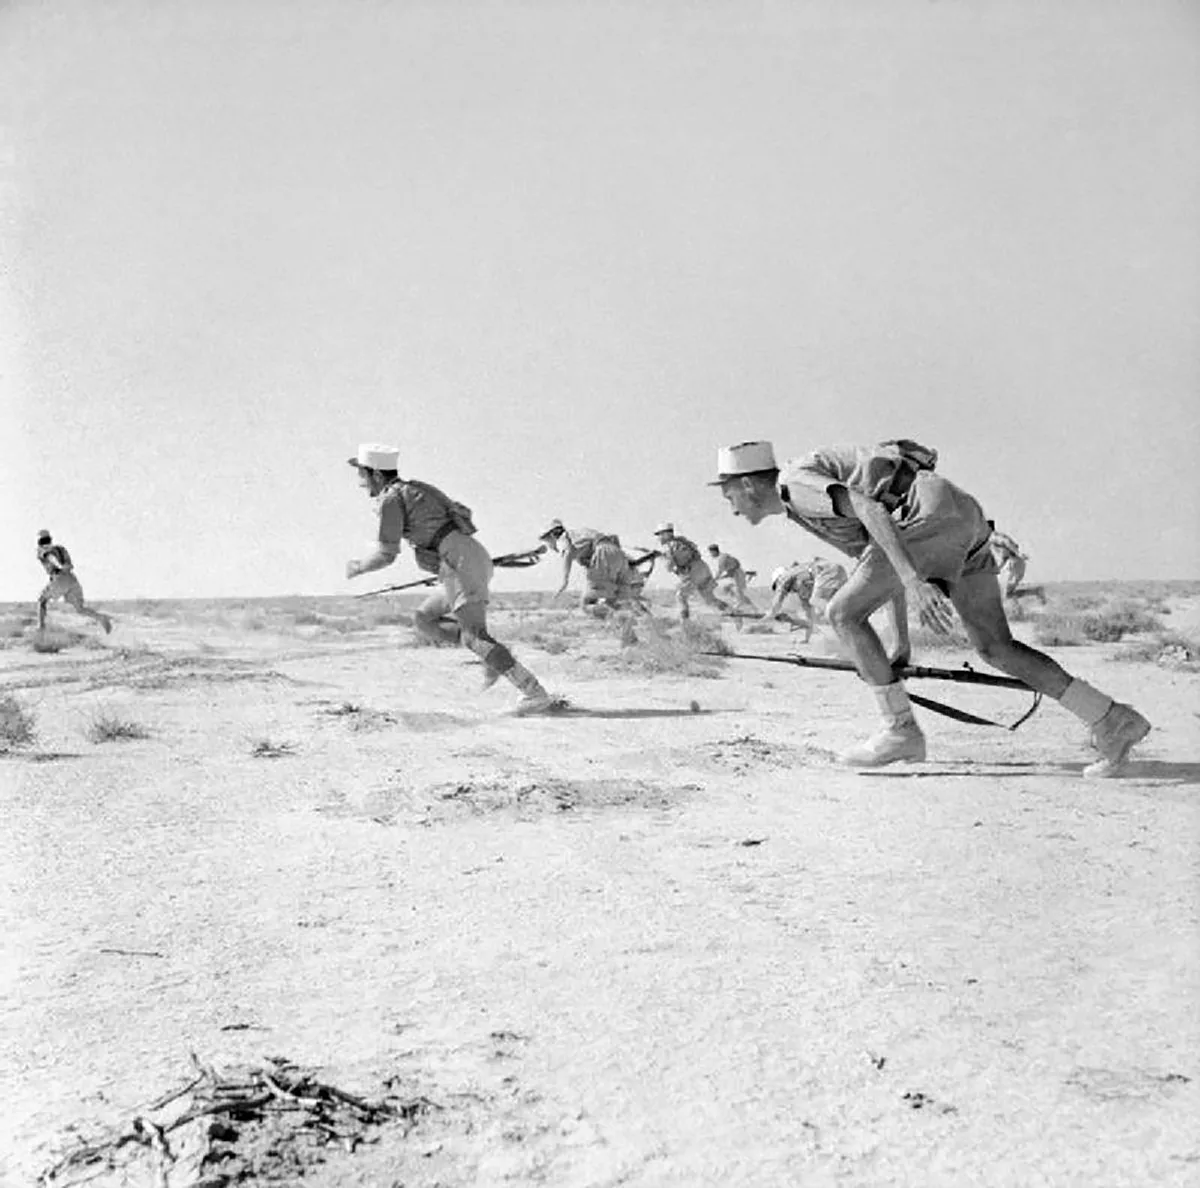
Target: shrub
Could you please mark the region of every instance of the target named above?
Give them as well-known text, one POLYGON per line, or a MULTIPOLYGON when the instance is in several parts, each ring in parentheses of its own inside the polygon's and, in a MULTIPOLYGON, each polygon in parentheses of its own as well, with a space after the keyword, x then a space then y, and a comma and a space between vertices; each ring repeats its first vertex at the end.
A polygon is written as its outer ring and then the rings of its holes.
POLYGON ((150 731, 141 724, 107 711, 101 711, 94 716, 87 730, 87 736, 90 741, 98 744, 106 742, 140 740, 150 737, 150 731))
POLYGON ((960 623, 956 620, 948 634, 940 634, 921 624, 915 622, 909 627, 910 643, 914 653, 920 651, 961 651, 970 649, 970 643, 960 623))
POLYGON ((1153 637, 1128 644, 1117 651, 1112 658, 1118 661, 1155 663, 1167 667, 1189 671, 1200 671, 1200 641, 1176 632, 1158 632, 1153 637))
POLYGON ((67 648, 77 645, 86 638, 82 633, 60 629, 48 628, 33 635, 31 646, 35 652, 46 654, 55 654, 67 648))
POLYGON ((11 749, 31 744, 36 739, 35 715, 17 699, 10 695, 2 695, 0 699, 0 754, 11 749))
POLYGON ((717 676, 726 663, 723 657, 732 650, 716 632, 699 624, 684 622, 676 629, 646 617, 619 623, 621 649, 618 653, 597 656, 597 662, 607 667, 660 675, 668 674, 709 678, 717 676))
POLYGON ((1117 642, 1127 634, 1146 633, 1162 629, 1161 620, 1155 615, 1148 612, 1144 604, 1126 600, 1121 600, 1109 604, 1101 609, 1084 615, 1082 625, 1084 636, 1096 642, 1117 642))
POLYGON ((1050 611, 1040 616, 1034 630, 1035 641, 1040 644, 1053 647, 1074 646, 1082 644, 1085 639, 1081 615, 1075 613, 1058 611, 1050 611))

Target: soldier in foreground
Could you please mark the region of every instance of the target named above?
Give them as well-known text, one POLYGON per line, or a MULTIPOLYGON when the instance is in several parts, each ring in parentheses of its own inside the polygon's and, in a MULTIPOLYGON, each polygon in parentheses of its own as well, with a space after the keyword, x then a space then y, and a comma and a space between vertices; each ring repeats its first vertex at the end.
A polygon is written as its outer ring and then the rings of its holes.
POLYGON ((576 564, 585 570, 585 588, 580 600, 580 609, 601 618, 611 611, 630 608, 640 602, 640 589, 635 582, 628 559, 616 535, 603 533, 587 528, 572 530, 565 528, 561 520, 555 519, 539 538, 563 557, 561 581, 553 597, 557 598, 566 590, 572 567, 576 564))
POLYGON ((112 622, 109 616, 86 606, 82 587, 74 572, 72 558, 64 545, 52 543, 51 533, 42 529, 37 535, 37 559, 51 579, 39 595, 37 602, 37 619, 39 633, 45 629, 48 603, 60 598, 67 602, 79 613, 100 623, 107 634, 112 632, 112 622))
POLYGON ((659 550, 667 563, 668 570, 679 577, 676 599, 680 609, 681 620, 688 620, 690 616, 690 597, 696 596, 721 613, 728 613, 732 608, 716 595, 713 574, 694 543, 687 538, 676 534, 672 523, 664 522, 655 531, 659 550))
POLYGON ((715 589, 726 596, 733 596, 736 608, 757 614, 758 609, 749 597, 747 590, 748 577, 739 559, 728 553, 721 550, 717 544, 712 544, 707 548, 711 559, 709 565, 714 577, 715 589))
POLYGON ((440 588, 422 603, 414 615, 417 631, 436 645, 463 644, 483 661, 485 668, 484 689, 490 688, 501 676, 510 681, 522 695, 513 712, 520 716, 553 712, 564 704, 549 695, 534 675, 516 660, 508 648, 494 639, 488 631, 486 618, 493 564, 488 552, 476 538, 470 510, 427 483, 398 477, 398 449, 386 445, 361 445, 356 456, 347 460, 358 471, 359 483, 376 502, 379 524, 376 550, 367 558, 348 562, 345 575, 350 579, 388 566, 396 559, 402 540, 409 540, 421 570, 438 576, 440 588), (440 623, 446 617, 456 621, 460 632, 440 623))
POLYGON ((1084 775, 1103 778, 1120 775, 1131 748, 1147 736, 1151 725, 1141 714, 1065 671, 1052 658, 1011 637, 990 546, 991 529, 977 500, 935 472, 937 452, 903 439, 870 447, 837 446, 819 449, 779 468, 770 442, 751 442, 719 449, 717 482, 733 512, 756 526, 769 516, 783 515, 825 542, 857 560, 851 576, 829 605, 828 616, 840 639, 849 647, 860 676, 871 686, 883 719, 883 728, 864 743, 845 752, 840 759, 850 766, 871 767, 926 758, 926 740, 912 713, 909 697, 868 618, 888 601, 913 603, 922 622, 937 632, 948 633, 956 609, 975 651, 988 663, 1056 701, 1085 724, 1100 758, 1085 768, 1084 775))
POLYGON ((1028 558, 1020 549, 1015 540, 1006 534, 995 529, 994 521, 989 520, 988 524, 991 529, 989 542, 998 570, 998 574, 1003 574, 1007 568, 1007 575, 1004 584, 1004 595, 1011 598, 1018 591, 1026 571, 1028 558))

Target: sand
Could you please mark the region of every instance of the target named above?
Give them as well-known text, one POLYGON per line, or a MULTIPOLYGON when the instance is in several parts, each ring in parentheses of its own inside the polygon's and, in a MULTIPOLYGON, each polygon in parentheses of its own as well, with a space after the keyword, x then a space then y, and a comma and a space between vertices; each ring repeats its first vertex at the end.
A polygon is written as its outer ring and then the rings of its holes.
MULTIPOLYGON (((81 1134, 101 1135, 191 1075, 190 1052, 222 1069, 282 1056, 371 1099, 403 1086, 435 1103, 413 1125, 382 1127, 353 1152, 334 1146, 304 1155, 304 1185, 769 1188, 788 1185, 1179 1185, 1200 1183, 1200 970, 1197 863, 1200 730, 1196 674, 1151 663, 1112 663, 1113 647, 1066 648, 1054 654, 1075 672, 1140 707, 1157 727, 1123 781, 1082 781, 1087 752, 1077 723, 1050 704, 1015 734, 924 716, 931 761, 865 775, 837 767, 832 755, 870 725, 868 697, 854 677, 732 661, 713 678, 626 670, 612 635, 586 628, 549 650, 519 642, 520 657, 588 714, 521 720, 503 713, 516 696, 503 682, 485 695, 468 652, 415 647, 401 625, 360 633, 123 614, 112 637, 50 656, 13 646, 0 654, 0 685, 37 712, 38 743, 0 759, 5 825, 0 834, 5 1005, 0 1020, 0 1182, 26 1186, 81 1134), (87 733, 101 714, 144 726, 147 738, 93 743, 87 733)), ((988 716, 1018 717, 1026 701, 1007 691, 924 684, 920 690, 988 716)), ((744 647, 786 652, 789 638, 725 631, 744 647)), ((496 615, 495 634, 529 634, 537 615, 496 615)), ((922 663, 959 663, 963 656, 920 655, 922 663)))

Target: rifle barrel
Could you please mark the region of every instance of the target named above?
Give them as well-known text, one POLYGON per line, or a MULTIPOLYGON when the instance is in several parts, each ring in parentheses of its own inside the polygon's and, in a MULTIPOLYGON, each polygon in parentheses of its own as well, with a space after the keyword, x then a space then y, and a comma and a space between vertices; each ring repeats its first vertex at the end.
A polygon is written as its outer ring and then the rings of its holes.
MULTIPOLYGON (((1036 692, 1024 682, 1014 678, 986 673, 967 668, 959 669, 947 669, 925 666, 906 666, 895 671, 896 679, 931 679, 1036 692)), ((856 666, 849 660, 791 655, 787 656, 772 656, 742 653, 708 653, 733 658, 792 664, 801 667, 840 671, 857 672, 856 666)))

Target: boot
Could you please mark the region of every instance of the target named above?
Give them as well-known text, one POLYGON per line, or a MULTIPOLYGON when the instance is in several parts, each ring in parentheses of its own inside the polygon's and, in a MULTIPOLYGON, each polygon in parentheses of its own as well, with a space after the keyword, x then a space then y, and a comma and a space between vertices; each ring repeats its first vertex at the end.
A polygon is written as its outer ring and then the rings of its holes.
POLYGON ((1083 775, 1090 778, 1113 778, 1122 775, 1130 749, 1147 736, 1151 728, 1150 722, 1131 706, 1114 701, 1104 716, 1093 728, 1091 737, 1093 745, 1102 757, 1084 768, 1083 775))
POLYGON ((1102 757, 1084 768, 1083 775, 1090 778, 1111 778, 1121 775, 1131 748, 1147 736, 1151 728, 1149 722, 1131 706, 1115 702, 1112 698, 1079 679, 1073 679, 1059 699, 1060 704, 1088 727, 1092 744, 1102 757))
POLYGON ((898 761, 922 762, 926 755, 926 740, 912 713, 911 704, 905 688, 899 681, 889 685, 872 687, 884 721, 883 728, 864 742, 842 753, 838 759, 844 765, 863 768, 881 767, 898 761))
POLYGON ((553 697, 543 689, 539 691, 524 694, 512 711, 513 715, 520 717, 542 714, 553 713, 565 708, 566 702, 562 699, 553 697))
POLYGON ((551 696, 532 673, 516 660, 504 674, 523 695, 511 712, 516 716, 526 716, 556 712, 566 707, 565 699, 551 696))

